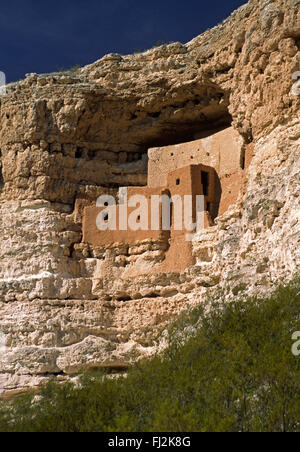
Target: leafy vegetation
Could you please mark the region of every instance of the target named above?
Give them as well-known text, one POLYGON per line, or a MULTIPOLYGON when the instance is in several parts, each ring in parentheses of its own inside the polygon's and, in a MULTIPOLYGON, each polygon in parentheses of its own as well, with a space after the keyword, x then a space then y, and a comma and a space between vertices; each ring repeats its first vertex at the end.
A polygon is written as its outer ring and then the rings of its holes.
POLYGON ((235 301, 230 303, 212 302, 183 315, 171 328, 169 334, 170 345, 163 354, 137 364, 129 371, 127 376, 114 379, 95 374, 82 376, 80 386, 70 384, 58 385, 51 383, 43 389, 38 398, 32 394, 15 400, 11 405, 3 405, 0 412, 0 431, 51 432, 141 432, 149 431, 186 432, 198 431, 205 432, 300 432, 300 358, 292 354, 292 336, 295 331, 300 331, 300 281, 296 280, 286 287, 281 287, 267 298, 251 298, 246 301, 235 301))

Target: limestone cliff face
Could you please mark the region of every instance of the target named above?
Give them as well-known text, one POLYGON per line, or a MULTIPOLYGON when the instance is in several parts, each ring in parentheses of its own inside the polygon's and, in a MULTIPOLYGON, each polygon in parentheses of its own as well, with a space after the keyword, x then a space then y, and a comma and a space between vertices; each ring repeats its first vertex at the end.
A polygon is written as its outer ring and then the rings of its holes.
POLYGON ((38 384, 55 374, 59 380, 71 377, 83 368, 107 367, 125 368, 134 356, 148 356, 160 346, 153 338, 174 315, 221 287, 228 298, 241 291, 254 292, 266 290, 281 279, 288 279, 299 272, 300 252, 300 114, 300 97, 292 94, 292 75, 300 69, 300 0, 251 0, 221 24, 184 45, 176 43, 128 56, 112 54, 75 72, 46 75, 29 74, 24 81, 8 85, 6 96, 1 96, 0 127, 0 332, 4 348, 0 347, 0 389, 4 395, 10 395, 38 384), (198 263, 181 273, 161 273, 123 278, 124 270, 134 262, 142 266, 160 260, 161 243, 139 243, 128 249, 120 245, 107 249, 92 248, 82 242, 82 207, 103 193, 116 195, 120 186, 147 185, 147 148, 187 142, 232 124, 240 135, 245 147, 251 147, 253 157, 237 202, 209 228, 199 232, 192 251, 198 263))

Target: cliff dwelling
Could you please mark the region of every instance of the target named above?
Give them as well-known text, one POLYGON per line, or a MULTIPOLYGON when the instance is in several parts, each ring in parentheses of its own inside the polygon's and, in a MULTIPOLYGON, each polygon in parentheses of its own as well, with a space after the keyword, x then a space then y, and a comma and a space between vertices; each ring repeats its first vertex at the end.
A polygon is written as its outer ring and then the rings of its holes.
MULTIPOLYGON (((202 228, 208 228, 214 225, 215 218, 225 213, 228 209, 237 199, 242 186, 243 177, 250 158, 249 151, 244 152, 243 141, 234 128, 230 127, 203 138, 184 143, 161 147, 152 148, 148 149, 148 182, 146 187, 124 187, 119 190, 119 203, 103 202, 102 206, 94 205, 86 206, 83 211, 83 242, 92 247, 113 247, 121 245, 132 246, 149 241, 160 243, 161 260, 149 270, 147 266, 134 271, 135 275, 145 271, 158 272, 180 272, 196 263, 192 250, 192 241, 183 225, 185 214, 182 204, 178 207, 174 201, 178 199, 182 201, 187 195, 191 196, 192 204, 192 221, 195 226, 190 232, 196 232, 200 228, 197 224, 199 211, 196 211, 196 198, 200 195, 204 196, 203 207, 202 228), (164 228, 163 203, 164 195, 171 201, 167 207, 170 211, 170 225, 164 228), (128 219, 135 215, 137 227, 133 228, 128 227, 128 219), (103 220, 104 228, 100 231, 96 221, 99 217, 103 220), (146 207, 141 206, 139 202, 142 196, 146 202, 146 207), (122 199, 122 194, 126 193, 126 211, 122 199), (127 205, 129 199, 136 201, 131 205, 127 205), (159 213, 158 218, 154 218, 155 212, 159 213), (113 223, 108 224, 113 216, 113 223), (178 212, 180 224, 178 227, 178 212), (177 220, 175 216, 175 210, 177 214, 177 220)), ((133 276, 132 269, 127 276, 133 276)))
MULTIPOLYGON (((168 323, 181 312, 203 302, 209 296, 231 301, 243 296, 269 292, 276 283, 298 276, 300 257, 300 135, 300 96, 293 94, 293 73, 299 70, 299 0, 252 1, 242 7, 222 23, 186 44, 174 43, 131 55, 110 54, 78 70, 48 74, 27 74, 25 79, 7 85, 5 95, 0 95, 0 224, 1 231, 0 264, 0 329, 6 342, 0 373, 0 394, 15 394, 43 383, 53 376, 59 379, 77 375, 83 369, 129 367, 133 356, 148 357, 165 344, 165 335, 157 339, 168 323), (170 228, 163 228, 164 206, 160 203, 152 226, 151 210, 138 211, 138 206, 128 206, 127 215, 122 214, 127 199, 142 195, 149 209, 154 197, 202 196, 204 227, 196 233, 177 228, 177 221, 184 223, 184 213, 176 203, 169 204, 170 228), (113 197, 117 229, 99 230, 96 219, 103 213, 103 222, 111 222, 109 199, 97 207, 97 200, 104 195, 113 197), (121 218, 128 222, 132 216, 149 227, 133 229, 122 227, 121 218)), ((192 210, 192 222, 198 226, 196 212, 192 210)))

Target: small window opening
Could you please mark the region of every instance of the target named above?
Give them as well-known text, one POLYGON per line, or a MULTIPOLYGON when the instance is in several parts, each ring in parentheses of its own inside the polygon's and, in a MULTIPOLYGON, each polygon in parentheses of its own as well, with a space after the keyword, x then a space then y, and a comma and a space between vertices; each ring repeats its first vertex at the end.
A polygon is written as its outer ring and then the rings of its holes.
POLYGON ((241 169, 243 170, 245 169, 246 159, 246 155, 245 150, 244 148, 241 154, 241 169))
POLYGON ((78 149, 75 153, 75 158, 78 159, 82 157, 82 150, 78 149))
POLYGON ((178 179, 180 178, 176 179, 176 184, 177 186, 180 185, 180 179, 178 179))
POLYGON ((209 192, 209 173, 204 171, 201 171, 201 180, 203 188, 203 194, 204 196, 208 196, 209 192))
POLYGON ((106 212, 106 214, 104 214, 103 220, 106 222, 108 222, 109 218, 109 216, 106 212))

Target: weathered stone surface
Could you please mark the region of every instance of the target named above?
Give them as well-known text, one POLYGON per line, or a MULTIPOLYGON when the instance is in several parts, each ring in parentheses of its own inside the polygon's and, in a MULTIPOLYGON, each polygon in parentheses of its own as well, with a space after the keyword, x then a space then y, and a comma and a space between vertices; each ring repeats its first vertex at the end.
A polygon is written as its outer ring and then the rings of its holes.
POLYGON ((237 293, 256 293, 268 290, 281 280, 289 279, 299 273, 300 251, 300 114, 300 96, 292 95, 293 73, 300 70, 300 2, 293 0, 250 0, 220 25, 197 37, 185 45, 176 43, 133 55, 124 56, 111 54, 73 74, 28 75, 25 80, 8 86, 7 95, 1 96, 0 117, 0 331, 4 342, 0 348, 0 392, 7 397, 45 382, 51 375, 60 380, 71 378, 81 369, 98 367, 125 368, 136 357, 148 356, 164 344, 155 337, 177 313, 221 288, 229 299, 237 293), (182 272, 135 275, 136 266, 150 268, 159 260, 163 245, 158 241, 144 241, 129 247, 120 243, 110 247, 91 247, 82 242, 82 216, 84 207, 104 192, 118 197, 119 186, 143 186, 147 184, 147 150, 202 138, 231 124, 240 135, 244 145, 251 145, 253 157, 237 202, 215 221, 215 225, 199 233, 193 244, 193 255, 198 263, 182 272))

